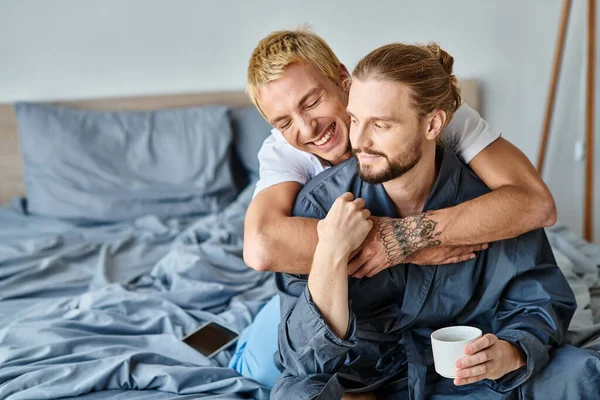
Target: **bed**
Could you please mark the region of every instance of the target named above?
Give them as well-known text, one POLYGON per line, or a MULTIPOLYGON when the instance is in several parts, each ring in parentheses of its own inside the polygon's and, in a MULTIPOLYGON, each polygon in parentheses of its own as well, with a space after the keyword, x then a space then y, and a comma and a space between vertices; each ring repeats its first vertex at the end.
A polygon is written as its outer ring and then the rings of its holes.
MULTIPOLYGON (((271 274, 255 272, 242 261, 243 220, 256 176, 257 164, 246 168, 240 146, 254 157, 270 128, 251 107, 244 92, 72 101, 67 103, 6 105, 0 106, 1 191, 5 204, 0 209, 0 399, 45 399, 77 396, 93 399, 115 399, 268 398, 269 390, 226 367, 232 350, 222 351, 216 358, 208 359, 181 343, 181 338, 206 321, 216 321, 239 332, 252 321, 259 309, 275 292, 271 274), (52 207, 34 212, 34 196, 24 199, 25 179, 35 194, 45 189, 36 188, 35 173, 43 173, 27 157, 43 159, 47 168, 57 167, 53 154, 71 151, 83 143, 72 143, 65 137, 58 138, 61 148, 32 155, 29 140, 39 141, 36 147, 47 149, 49 143, 39 144, 44 138, 36 135, 36 113, 46 115, 42 123, 50 131, 55 123, 68 130, 76 116, 54 115, 54 106, 84 110, 128 110, 115 117, 118 123, 128 125, 118 134, 131 134, 136 125, 150 121, 150 129, 178 130, 178 119, 208 127, 210 143, 218 142, 196 167, 203 179, 189 178, 216 195, 218 201, 202 202, 199 196, 193 202, 161 193, 158 203, 153 197, 156 193, 137 192, 155 211, 109 221, 117 208, 103 209, 114 197, 103 197, 103 204, 95 204, 94 198, 86 198, 87 205, 72 203, 62 194, 61 204, 53 203, 56 198, 44 198, 52 207), (139 114, 134 122, 126 119, 137 110, 156 110, 175 114, 139 114), (18 140, 15 111, 20 114, 20 128, 35 136, 18 140), (201 210, 196 213, 173 211, 188 203, 201 210), (92 220, 76 215, 75 208, 82 206, 84 212, 96 215, 92 220), (223 170, 237 172, 236 177, 221 174, 223 170), (251 130, 251 137, 232 139, 251 130)), ((92 135, 108 116, 91 114, 80 127, 92 135)), ((165 168, 155 153, 150 158, 136 161, 147 169, 165 168)), ((166 150, 169 144, 144 142, 140 151, 166 150)), ((121 196, 116 199, 132 212, 138 205, 121 196)), ((57 187, 57 176, 45 176, 57 187)), ((190 131, 183 139, 203 132, 190 131)), ((91 167, 82 159, 81 169, 91 167)), ((180 130, 191 129, 186 122, 180 130)), ((147 175, 134 180, 148 180, 147 175)))
MULTIPOLYGON (((243 220, 257 176, 256 152, 270 130, 241 91, 88 100, 40 104, 0 105, 0 205, 0 275, 0 399, 110 398, 125 399, 268 398, 270 390, 226 367, 232 350, 223 351, 215 359, 207 359, 180 341, 205 321, 216 321, 239 332, 245 328, 275 291, 272 274, 253 271, 242 260, 243 220), (182 137, 167 136, 169 143, 157 143, 156 138, 136 142, 135 131, 139 128, 182 133, 182 137), (104 110, 126 110, 109 118, 114 136, 110 145, 90 139, 101 134, 97 127, 108 118, 104 110), (107 182, 138 190, 105 193, 80 181, 81 176, 97 179, 99 188, 107 182), (179 173, 202 189, 179 195, 186 189, 164 184, 164 180, 176 180, 179 173), (61 136, 57 129, 76 131, 83 126, 89 135, 75 140, 70 135, 47 143, 49 131, 61 136), (129 176, 131 153, 144 171, 129 176), (148 191, 144 183, 158 181, 160 190, 148 191), (205 136, 206 142, 184 142, 192 136, 205 136), (156 150, 178 154, 164 161, 156 150), (90 174, 89 169, 100 164, 104 174, 90 174), (120 156, 120 146, 133 146, 131 152, 120 156), (206 131, 197 132, 189 124, 207 126, 206 131), (200 162, 193 157, 195 149, 204 153, 200 162), (106 159, 124 167, 115 172, 106 159), (180 165, 196 168, 192 174, 180 165), (16 109, 21 132, 17 134, 16 109), (170 175, 157 177, 166 168, 170 175), (55 111, 65 106, 73 111, 55 111), (171 141, 180 145, 171 149, 171 141)), ((576 293, 580 306, 568 337, 573 344, 600 349, 599 329, 600 323, 600 246, 591 245, 560 225, 548 231, 558 260, 576 293)), ((475 108, 479 106, 477 82, 461 81, 465 101, 475 108)))

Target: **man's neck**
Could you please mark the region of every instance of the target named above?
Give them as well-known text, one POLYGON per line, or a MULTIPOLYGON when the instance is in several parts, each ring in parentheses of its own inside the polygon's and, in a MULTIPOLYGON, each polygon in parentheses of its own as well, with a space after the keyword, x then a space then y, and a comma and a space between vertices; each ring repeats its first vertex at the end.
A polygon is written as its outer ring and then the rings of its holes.
POLYGON ((420 161, 409 171, 397 179, 383 183, 384 187, 400 216, 404 217, 422 212, 428 197, 435 183, 437 176, 436 150, 435 145, 427 148, 423 147, 423 153, 420 161))

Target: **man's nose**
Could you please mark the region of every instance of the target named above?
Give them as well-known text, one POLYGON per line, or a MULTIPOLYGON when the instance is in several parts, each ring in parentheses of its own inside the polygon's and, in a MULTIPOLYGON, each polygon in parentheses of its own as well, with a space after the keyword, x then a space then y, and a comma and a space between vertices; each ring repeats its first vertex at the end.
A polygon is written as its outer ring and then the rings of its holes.
POLYGON ((370 146, 370 141, 367 136, 367 132, 365 130, 363 125, 356 125, 352 124, 350 128, 350 138, 351 146, 356 149, 370 146))
POLYGON ((316 120, 307 115, 303 115, 299 120, 298 125, 299 132, 303 142, 308 141, 315 139, 317 135, 316 131, 318 125, 316 120))

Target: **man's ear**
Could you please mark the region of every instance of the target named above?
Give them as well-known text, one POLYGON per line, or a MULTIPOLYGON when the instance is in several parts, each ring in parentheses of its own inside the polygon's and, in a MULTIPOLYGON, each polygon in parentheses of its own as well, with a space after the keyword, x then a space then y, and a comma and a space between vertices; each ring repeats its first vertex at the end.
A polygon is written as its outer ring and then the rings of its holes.
POLYGON ((429 121, 428 123, 425 137, 429 140, 434 140, 438 137, 442 130, 445 125, 446 119, 446 112, 442 110, 435 110, 429 117, 429 121))
POLYGON ((348 70, 344 64, 340 63, 338 70, 340 86, 341 86, 343 90, 348 91, 349 91, 351 83, 351 75, 348 70))

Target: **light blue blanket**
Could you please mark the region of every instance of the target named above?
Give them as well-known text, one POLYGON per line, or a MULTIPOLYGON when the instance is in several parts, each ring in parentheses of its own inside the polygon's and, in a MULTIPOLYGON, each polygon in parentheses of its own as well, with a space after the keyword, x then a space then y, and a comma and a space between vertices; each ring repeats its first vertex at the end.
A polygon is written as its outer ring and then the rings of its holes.
MULTIPOLYGON (((187 218, 167 219, 150 216, 119 224, 82 226, 47 218, 26 215, 20 202, 16 200, 10 207, 0 208, 0 399, 44 399, 65 398, 77 395, 86 400, 112 399, 139 400, 268 398, 268 390, 225 367, 231 352, 226 350, 215 359, 209 360, 183 344, 179 339, 207 320, 214 320, 240 331, 253 319, 257 311, 275 292, 271 275, 257 273, 245 266, 241 260, 243 219, 252 191, 246 191, 222 213, 197 219, 187 218)), ((600 260, 584 251, 560 230, 555 228, 547 232, 554 247, 564 253, 573 265, 573 269, 562 268, 576 292, 584 322, 570 333, 574 344, 597 348, 600 325, 591 325, 591 314, 585 302, 586 289, 598 285, 597 263, 581 262, 581 256, 600 260)))
POLYGON ((206 321, 217 321, 238 331, 247 326, 261 307, 275 292, 272 276, 249 269, 242 261, 243 217, 252 192, 247 190, 223 212, 198 219, 161 219, 150 216, 126 223, 97 226, 80 226, 45 218, 25 215, 17 201, 0 211, 0 399, 52 399, 84 394, 86 399, 114 398, 118 399, 269 398, 267 389, 225 367, 232 351, 225 351, 210 360, 185 345, 180 339, 206 321))

